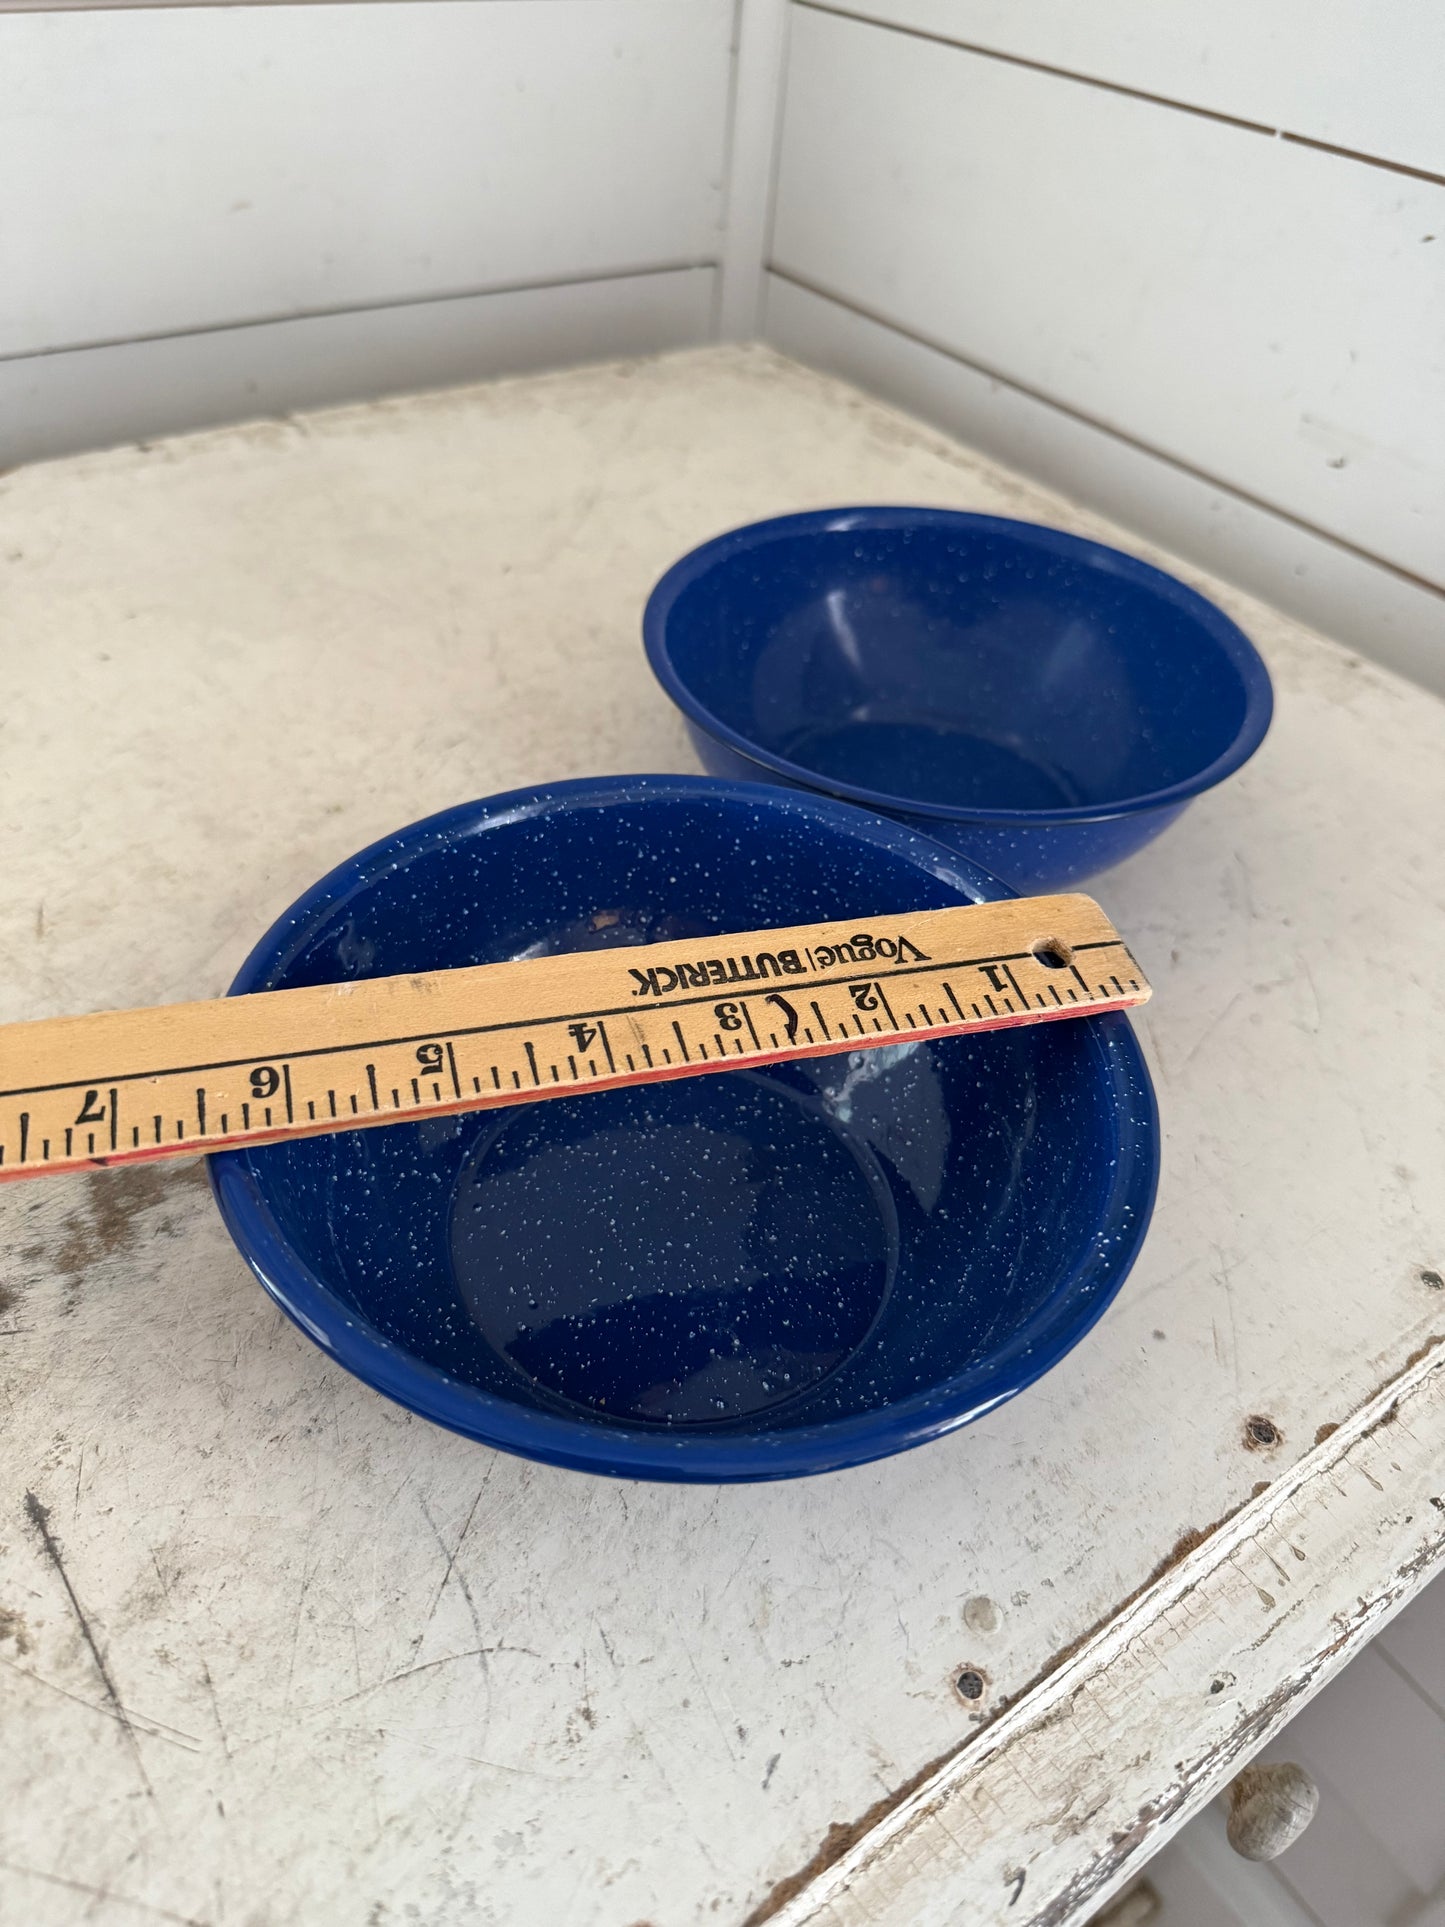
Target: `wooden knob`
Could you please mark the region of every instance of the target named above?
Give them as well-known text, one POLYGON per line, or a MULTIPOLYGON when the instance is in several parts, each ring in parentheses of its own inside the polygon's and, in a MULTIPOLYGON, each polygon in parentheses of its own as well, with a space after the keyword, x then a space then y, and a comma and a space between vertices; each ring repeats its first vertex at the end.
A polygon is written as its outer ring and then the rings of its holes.
POLYGON ((1314 1817, 1319 1803, 1319 1790, 1306 1770, 1293 1762, 1246 1767, 1231 1781, 1224 1795, 1228 1813, 1226 1835, 1235 1851, 1250 1861, 1266 1861, 1278 1857, 1297 1840, 1314 1817))

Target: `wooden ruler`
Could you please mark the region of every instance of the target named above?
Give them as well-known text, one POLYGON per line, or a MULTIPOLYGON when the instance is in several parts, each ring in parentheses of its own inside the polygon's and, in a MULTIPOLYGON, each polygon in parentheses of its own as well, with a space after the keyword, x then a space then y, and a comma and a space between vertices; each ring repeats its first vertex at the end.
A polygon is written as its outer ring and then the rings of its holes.
POLYGON ((1088 896, 1057 895, 633 947, 613 947, 520 961, 0 1027, 0 1180, 387 1123, 924 1038, 963 1034, 1143 1004, 1151 990, 1117 931, 1088 896))

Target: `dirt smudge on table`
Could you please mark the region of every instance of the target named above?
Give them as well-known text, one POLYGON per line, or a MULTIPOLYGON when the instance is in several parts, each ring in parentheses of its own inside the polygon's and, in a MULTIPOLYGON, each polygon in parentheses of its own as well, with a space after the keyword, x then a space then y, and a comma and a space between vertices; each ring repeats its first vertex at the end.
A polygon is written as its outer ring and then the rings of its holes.
POLYGON ((58 1541, 50 1523, 50 1509, 31 1491, 26 1491, 24 1498, 26 1516, 38 1539, 46 1558, 59 1578, 112 1710, 124 1733, 140 1780, 148 1797, 155 1797, 142 1759, 134 1726, 118 1692, 94 1628, 75 1590, 58 1541))
POLYGON ((30 1652, 30 1640, 28 1627, 22 1615, 13 1609, 0 1607, 0 1642, 13 1641, 17 1653, 22 1656, 30 1652))
POLYGON ((149 1237, 177 1236, 178 1226, 173 1216, 143 1225, 141 1221, 154 1209, 208 1187, 204 1163, 198 1161, 122 1167, 97 1173, 86 1180, 83 1200, 60 1220, 58 1238, 49 1259, 65 1293, 62 1312, 75 1311, 83 1281, 93 1270, 134 1250, 144 1230, 149 1237))

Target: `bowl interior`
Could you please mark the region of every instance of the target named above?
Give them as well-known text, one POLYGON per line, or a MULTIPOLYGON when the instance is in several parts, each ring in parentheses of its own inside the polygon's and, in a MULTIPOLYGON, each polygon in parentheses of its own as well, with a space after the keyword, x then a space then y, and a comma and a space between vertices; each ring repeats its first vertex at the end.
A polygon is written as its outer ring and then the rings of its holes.
POLYGON ((1245 722, 1249 690, 1219 633, 1233 627, 1198 596, 1130 559, 1057 534, 963 516, 901 524, 819 527, 723 539, 669 603, 661 649, 693 700, 735 735, 832 785, 948 807, 1048 811, 1114 804, 1187 782, 1228 752, 1245 722))
MULTIPOLYGON (((286 1262, 259 1267, 281 1299, 322 1337, 346 1325, 480 1397, 476 1419, 446 1420, 494 1436, 480 1408, 489 1399, 602 1427, 696 1435, 774 1432, 858 1416, 987 1368, 1038 1341, 1039 1321, 1083 1315, 1114 1274, 1101 1227, 1126 1235, 1139 1198, 1119 1170, 1121 1096, 1095 1023, 1072 1023, 937 1043, 919 1043, 246 1150, 219 1158, 273 1226, 286 1262)), ((940 905, 982 893, 940 848, 841 806, 693 782, 651 789, 643 782, 589 801, 574 788, 512 809, 478 805, 417 827, 337 872, 255 956, 239 989, 292 986, 600 946, 672 941, 684 956, 695 939, 726 930, 940 905)), ((424 1386, 405 1395, 428 1410, 424 1386)))

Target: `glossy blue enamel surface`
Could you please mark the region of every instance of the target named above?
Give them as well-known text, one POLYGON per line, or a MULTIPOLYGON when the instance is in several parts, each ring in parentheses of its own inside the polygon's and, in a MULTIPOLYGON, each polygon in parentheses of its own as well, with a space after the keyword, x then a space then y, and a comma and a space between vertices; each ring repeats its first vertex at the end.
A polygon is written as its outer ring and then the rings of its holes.
MULTIPOLYGON (((802 1475, 872 1459, 939 1435, 1011 1396, 1056 1361, 1098 1317, 1127 1273, 1149 1220, 1157 1166, 1157 1129, 1150 1081, 1126 1019, 1107 1016, 968 1039, 921 1043, 226 1153, 211 1160, 215 1192, 230 1232, 264 1285, 303 1329, 366 1382, 432 1420, 497 1446, 563 1465, 626 1476, 717 1481, 802 1475)), ((1007 891, 951 851, 860 809, 774 788, 655 776, 566 783, 471 804, 410 827, 333 871, 263 938, 232 987, 236 993, 628 943, 693 940, 716 932, 999 898, 1007 891)))
POLYGON ((652 669, 684 714, 703 766, 722 777, 800 786, 881 810, 954 847, 1024 892, 1068 888, 1129 855, 1168 826, 1190 799, 1234 772, 1263 740, 1273 710, 1270 680, 1252 644, 1214 605, 1161 571, 1086 539, 1026 523, 942 510, 861 507, 783 517, 731 532, 688 554, 661 579, 646 608, 643 633, 652 669))

